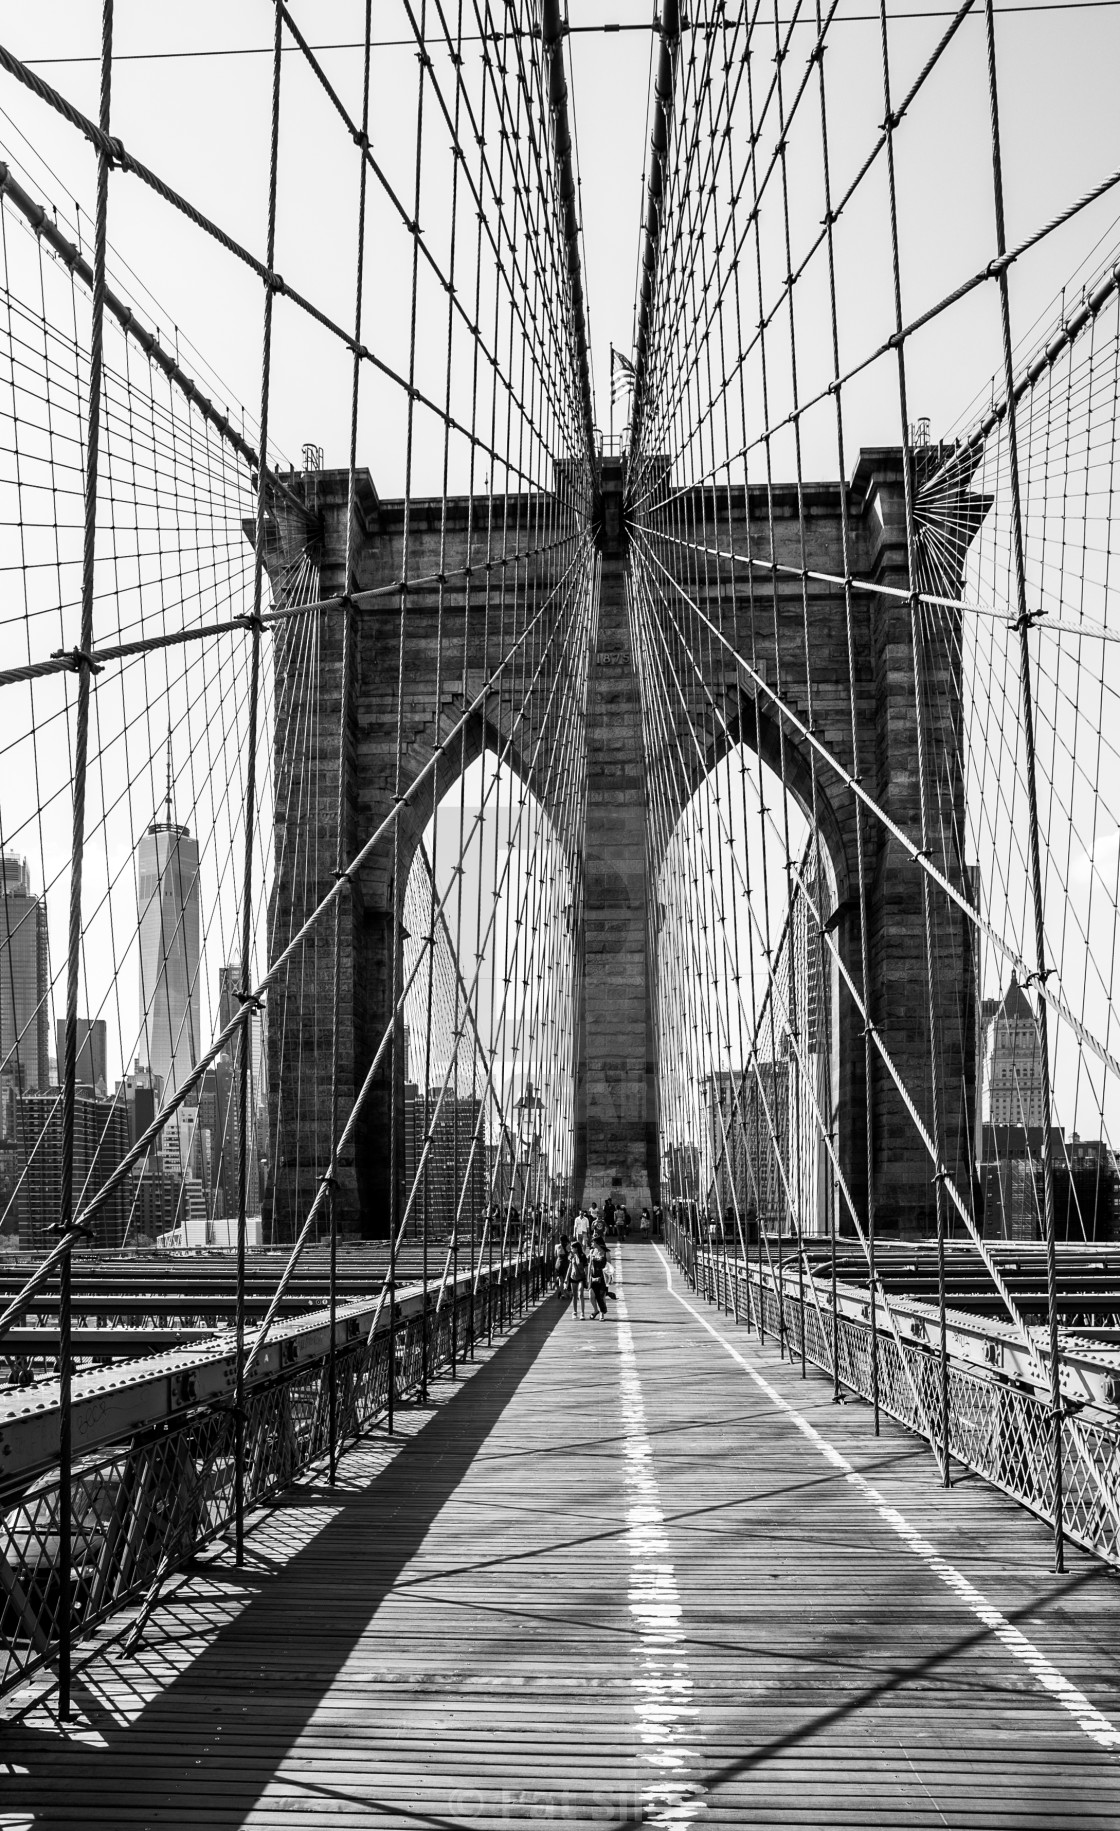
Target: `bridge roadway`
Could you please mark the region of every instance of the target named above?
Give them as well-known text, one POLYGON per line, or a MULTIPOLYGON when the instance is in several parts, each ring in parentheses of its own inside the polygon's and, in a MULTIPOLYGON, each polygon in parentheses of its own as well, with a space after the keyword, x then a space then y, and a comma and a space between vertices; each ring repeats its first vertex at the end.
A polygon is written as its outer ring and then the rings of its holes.
POLYGON ((456 1827, 533 1822, 602 1825, 1116 1827, 1120 1820, 1120 1588, 1104 1568, 1073 1552, 1066 1576, 1050 1575, 1048 1530, 973 1478, 941 1491, 926 1448, 887 1421, 877 1441, 866 1406, 832 1404, 831 1389, 692 1296, 653 1246, 625 1248, 608 1323, 574 1322, 553 1297, 454 1385, 440 1381, 429 1408, 406 1407, 394 1446, 381 1435, 346 1456, 338 1489, 311 1482, 254 1528, 243 1574, 220 1558, 181 1578, 155 1613, 138 1654, 96 1657, 78 1675, 79 1721, 63 1730, 38 1692, 8 1700, 0 1747, 0 1825, 4 1827, 456 1827))

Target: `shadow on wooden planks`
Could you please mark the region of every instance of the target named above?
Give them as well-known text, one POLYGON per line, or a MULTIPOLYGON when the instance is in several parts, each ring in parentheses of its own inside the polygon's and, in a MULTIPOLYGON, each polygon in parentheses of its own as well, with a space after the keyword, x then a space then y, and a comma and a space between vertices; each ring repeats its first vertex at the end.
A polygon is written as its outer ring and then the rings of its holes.
MULTIPOLYGON (((213 1632, 206 1645, 124 1726, 79 1676, 74 1695, 86 1729, 70 1735, 42 1722, 42 1706, 8 1723, 0 1736, 0 1770, 4 1772, 2 1821, 46 1831, 139 1824, 198 1825, 233 1831, 244 1823, 288 1751, 327 1696, 331 1685, 510 1402, 567 1309, 549 1295, 433 1413, 384 1468, 362 1486, 347 1488, 345 1456, 337 1489, 320 1484, 294 1488, 284 1500, 295 1509, 323 1508, 331 1517, 299 1550, 270 1569, 256 1562, 236 1573, 228 1564, 199 1567, 208 1584, 232 1581, 243 1599, 237 1615, 213 1632)), ((172 1610, 196 1621, 182 1636, 197 1634, 198 1608, 192 1610, 188 1584, 157 1620, 157 1633, 172 1610)))

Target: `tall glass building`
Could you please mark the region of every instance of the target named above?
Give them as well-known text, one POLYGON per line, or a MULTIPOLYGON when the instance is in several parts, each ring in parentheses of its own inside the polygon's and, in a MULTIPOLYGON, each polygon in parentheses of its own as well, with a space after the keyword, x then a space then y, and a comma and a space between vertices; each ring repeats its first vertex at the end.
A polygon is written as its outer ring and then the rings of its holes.
POLYGON ((176 1092, 197 1061, 202 1042, 200 1016, 200 902, 198 846, 187 827, 169 820, 152 824, 140 840, 137 857, 137 884, 140 949, 140 1001, 142 1053, 153 1074, 162 1078, 164 1100, 176 1092))
POLYGON ((26 1093, 46 1091, 50 1081, 48 1003, 49 981, 46 899, 32 895, 27 860, 8 854, 0 854, 0 1083, 4 1089, 26 1093))

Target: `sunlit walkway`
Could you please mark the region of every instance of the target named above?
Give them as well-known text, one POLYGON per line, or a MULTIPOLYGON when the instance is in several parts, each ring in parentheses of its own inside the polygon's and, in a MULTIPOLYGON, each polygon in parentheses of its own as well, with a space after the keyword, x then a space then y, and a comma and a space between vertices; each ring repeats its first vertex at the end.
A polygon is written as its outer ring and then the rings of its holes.
POLYGON ((64 1737, 42 1706, 4 1727, 0 1826, 453 1826, 530 1822, 770 1825, 1114 1826, 1120 1821, 1120 1593, 1103 1569, 1073 1555, 1066 1578, 1048 1575, 1049 1535, 1007 1500, 967 1479, 948 1496, 938 1489, 929 1453, 889 1423, 876 1443, 865 1407, 832 1405, 828 1382, 800 1372, 689 1295, 651 1246, 626 1250, 608 1323, 574 1322, 554 1298, 428 1413, 407 1413, 404 1445, 392 1456, 380 1441, 346 1459, 344 1488, 306 1490, 256 1531, 246 1578, 215 1566, 192 1575, 156 1614, 138 1657, 97 1661, 78 1684, 83 1723, 64 1737))

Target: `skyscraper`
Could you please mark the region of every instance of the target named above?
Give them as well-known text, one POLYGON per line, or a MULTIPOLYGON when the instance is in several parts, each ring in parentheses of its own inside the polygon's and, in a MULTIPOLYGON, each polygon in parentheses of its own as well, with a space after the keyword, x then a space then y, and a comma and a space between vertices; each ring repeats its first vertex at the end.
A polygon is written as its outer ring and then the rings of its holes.
MULTIPOLYGON (((241 1142, 240 1113, 240 1068, 242 1040, 246 1030, 243 1025, 226 1044, 226 1053, 217 1059, 217 1135, 213 1145, 215 1181, 223 1188, 227 1216, 237 1212, 241 1142)), ((250 1039, 247 1115, 249 1146, 247 1212, 254 1214, 260 1211, 260 1159, 261 1149, 260 1098, 264 1083, 262 1015, 255 1010, 247 1021, 250 1039)), ((219 968, 218 1025, 223 1030, 242 1009, 237 993, 241 982, 241 967, 235 960, 219 968)))
POLYGON ((32 895, 27 861, 12 855, 0 854, 0 1108, 6 1103, 6 1095, 12 1090, 24 1092, 45 1091, 49 1084, 48 963, 47 913, 45 899, 32 895))
POLYGON ((137 861, 137 882, 140 941, 140 1001, 143 1050, 152 1073, 162 1079, 165 1100, 175 1093, 195 1065, 201 1046, 199 967, 200 961, 200 903, 198 846, 187 827, 172 821, 169 793, 166 820, 153 822, 139 842, 137 861))

